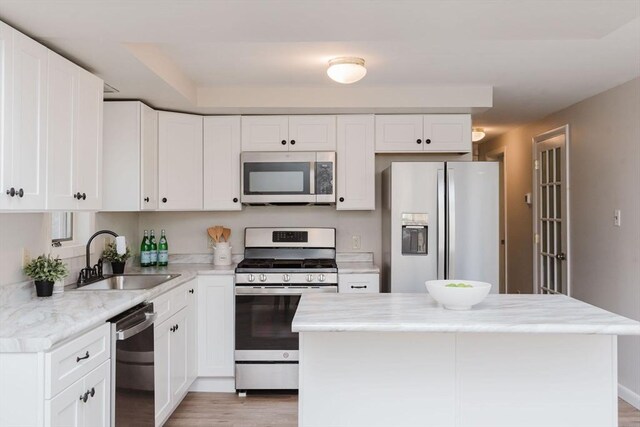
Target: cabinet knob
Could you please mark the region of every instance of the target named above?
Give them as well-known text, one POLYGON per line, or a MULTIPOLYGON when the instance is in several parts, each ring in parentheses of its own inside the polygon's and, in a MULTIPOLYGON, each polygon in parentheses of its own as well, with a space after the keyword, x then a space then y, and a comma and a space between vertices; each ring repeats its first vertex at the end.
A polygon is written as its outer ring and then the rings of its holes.
POLYGON ((194 292, 194 289, 190 289, 188 292, 191 294, 195 293, 194 292))
POLYGON ((82 193, 82 200, 86 200, 86 193, 82 193))
POLYGON ((432 143, 431 142, 431 139, 425 139, 425 143, 428 144, 432 143))
POLYGON ((236 203, 238 202, 238 198, 233 198, 233 202, 236 203))
POLYGON ((12 187, 8 190, 6 190, 6 194, 10 196, 10 197, 14 197, 16 195, 16 191, 15 188, 12 187))
POLYGON ((21 198, 24 196, 24 191, 21 187, 17 192, 16 195, 21 198))
POLYGON ((295 140, 291 140, 290 143, 291 145, 295 145, 296 141, 295 140))
POLYGON ((421 144, 422 142, 422 140, 421 139, 417 139, 416 142, 417 144, 421 144))
POLYGON ((167 202, 167 198, 165 197, 166 198, 162 198, 162 202, 165 203, 167 202))
POLYGON ((345 198, 344 200, 344 197, 340 197, 339 200, 340 202, 344 202, 345 198))
POLYGON ((286 145, 287 143, 287 141, 286 140, 282 140, 281 143, 282 145, 286 145))
POLYGON ((95 393, 95 389, 96 388, 92 387, 89 393, 90 395, 90 397, 94 397, 95 393))
POLYGON ((148 203, 150 200, 150 198, 149 197, 145 197, 144 200, 144 201, 148 203))
POLYGON ((82 193, 78 192, 73 196, 73 197, 78 200, 81 200, 82 198, 82 193))
POLYGON ((86 403, 87 402, 89 393, 87 392, 86 392, 82 395, 81 395, 79 400, 83 401, 83 403, 86 403))

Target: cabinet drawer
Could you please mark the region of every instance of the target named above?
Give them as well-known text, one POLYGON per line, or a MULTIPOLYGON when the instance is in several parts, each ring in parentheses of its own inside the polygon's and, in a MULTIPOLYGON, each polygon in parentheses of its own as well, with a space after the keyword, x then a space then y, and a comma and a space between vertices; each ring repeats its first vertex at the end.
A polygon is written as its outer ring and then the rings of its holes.
POLYGON ((110 324, 107 323, 45 354, 45 398, 49 399, 94 369, 110 357, 110 324))
POLYGON ((159 296, 155 298, 152 302, 154 306, 153 308, 157 315, 156 319, 154 323, 155 327, 156 327, 166 320, 172 315, 171 310, 171 296, 172 290, 159 296))
POLYGON ((187 297, 188 289, 190 289, 194 286, 192 282, 187 282, 159 296, 152 301, 154 305, 154 311, 158 314, 154 323, 156 327, 168 319, 187 305, 187 297))
POLYGON ((339 290, 340 293, 379 293, 379 274, 338 274, 339 290))

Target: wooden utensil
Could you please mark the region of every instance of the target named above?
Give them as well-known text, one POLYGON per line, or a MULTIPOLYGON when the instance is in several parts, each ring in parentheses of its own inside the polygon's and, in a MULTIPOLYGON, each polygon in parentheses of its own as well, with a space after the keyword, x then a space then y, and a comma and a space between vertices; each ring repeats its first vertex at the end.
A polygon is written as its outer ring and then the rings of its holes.
POLYGON ((209 236, 215 244, 216 243, 218 238, 216 232, 216 227, 209 227, 207 230, 209 236))
POLYGON ((223 228, 222 235, 223 238, 225 242, 228 242, 231 234, 231 230, 228 228, 223 228))
POLYGON ((221 239, 223 232, 223 227, 221 226, 217 226, 215 227, 216 243, 221 241, 221 239))

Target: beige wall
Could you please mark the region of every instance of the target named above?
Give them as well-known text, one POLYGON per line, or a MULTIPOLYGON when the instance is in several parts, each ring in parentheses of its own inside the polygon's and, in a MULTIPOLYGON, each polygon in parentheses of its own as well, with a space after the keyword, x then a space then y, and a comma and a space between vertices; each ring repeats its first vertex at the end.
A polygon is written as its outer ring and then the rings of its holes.
MULTIPOLYGON (((572 253, 568 254, 572 273, 572 296, 592 304, 640 321, 640 77, 631 81, 583 101, 540 120, 509 132, 480 146, 481 156, 500 147, 507 147, 507 166, 508 278, 510 288, 530 292, 532 288, 532 212, 524 202, 524 194, 532 190, 532 137, 565 124, 570 125, 570 189, 571 227, 569 235, 572 253), (613 209, 621 209, 622 227, 613 227, 613 209)), ((640 337, 621 337, 619 341, 619 376, 621 385, 633 391, 640 398, 640 337)))

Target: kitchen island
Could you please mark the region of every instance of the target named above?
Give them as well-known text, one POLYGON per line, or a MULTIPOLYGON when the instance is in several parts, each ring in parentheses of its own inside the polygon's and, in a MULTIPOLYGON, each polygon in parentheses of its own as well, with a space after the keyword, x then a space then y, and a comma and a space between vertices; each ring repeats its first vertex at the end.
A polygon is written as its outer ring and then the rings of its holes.
POLYGON ((617 427, 617 335, 640 335, 640 323, 562 295, 492 295, 469 311, 447 311, 426 294, 381 294, 359 295, 333 294, 311 294, 303 296, 292 325, 293 331, 300 334, 299 426, 303 427, 318 426, 457 426, 491 427, 540 426, 617 427))

